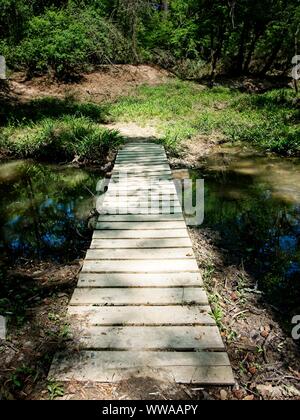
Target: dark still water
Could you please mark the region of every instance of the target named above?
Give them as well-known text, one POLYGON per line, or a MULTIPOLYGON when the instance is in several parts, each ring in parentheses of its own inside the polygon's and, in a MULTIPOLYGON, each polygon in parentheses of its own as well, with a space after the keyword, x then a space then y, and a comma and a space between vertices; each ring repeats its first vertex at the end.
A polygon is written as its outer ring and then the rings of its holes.
POLYGON ((249 271, 256 276, 259 288, 265 292, 272 304, 282 310, 296 314, 300 313, 300 159, 287 159, 270 156, 261 156, 256 153, 228 147, 221 149, 203 162, 203 169, 189 173, 192 178, 205 178, 205 217, 203 227, 212 229, 218 233, 220 238, 219 245, 229 250, 231 255, 243 262, 249 271))
POLYGON ((0 241, 0 251, 2 256, 13 262, 19 257, 32 258, 49 258, 61 261, 66 261, 70 259, 83 256, 82 251, 89 242, 92 232, 88 227, 87 219, 94 206, 94 199, 92 193, 96 191, 96 185, 101 175, 83 170, 59 166, 45 165, 22 161, 0 164, 0 192, 1 196, 0 213, 1 222, 0 241))

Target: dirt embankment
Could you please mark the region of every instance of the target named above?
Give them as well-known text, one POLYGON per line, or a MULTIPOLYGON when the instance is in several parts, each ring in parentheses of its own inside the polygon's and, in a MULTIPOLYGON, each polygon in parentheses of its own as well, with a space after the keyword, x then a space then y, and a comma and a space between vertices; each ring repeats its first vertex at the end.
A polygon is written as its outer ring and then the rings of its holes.
POLYGON ((136 87, 143 84, 152 85, 156 85, 164 82, 172 75, 164 70, 159 68, 146 65, 114 65, 110 66, 101 66, 98 70, 88 74, 84 74, 78 82, 68 83, 64 83, 53 80, 46 76, 37 77, 26 81, 24 73, 18 73, 14 74, 10 81, 11 89, 12 93, 20 100, 31 100, 40 97, 50 96, 60 98, 74 95, 77 99, 94 102, 111 101, 122 95, 126 94, 136 87))

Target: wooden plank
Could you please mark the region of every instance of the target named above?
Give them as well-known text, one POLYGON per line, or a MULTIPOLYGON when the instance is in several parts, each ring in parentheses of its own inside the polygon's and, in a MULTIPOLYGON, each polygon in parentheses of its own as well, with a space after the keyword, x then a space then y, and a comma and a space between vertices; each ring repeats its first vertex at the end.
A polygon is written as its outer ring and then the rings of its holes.
POLYGON ((171 181, 166 181, 169 183, 165 183, 163 184, 160 182, 155 183, 149 182, 139 182, 134 184, 125 181, 124 182, 112 183, 109 185, 110 190, 116 191, 120 190, 124 190, 129 191, 127 190, 139 191, 143 191, 143 190, 147 191, 151 190, 160 191, 167 191, 165 192, 173 191, 176 193, 177 191, 174 185, 171 181))
MULTIPOLYGON (((146 153, 150 151, 153 149, 158 152, 164 154, 165 152, 163 145, 154 145, 148 148, 146 144, 144 144, 140 146, 141 150, 142 153, 146 153)), ((130 152, 134 151, 132 149, 140 148, 139 147, 138 145, 132 145, 134 146, 120 148, 118 153, 123 153, 130 152)))
POLYGON ((117 215, 117 214, 121 215, 125 214, 130 215, 143 215, 143 214, 147 215, 168 214, 166 215, 177 213, 182 209, 178 207, 170 208, 163 208, 163 209, 147 207, 120 207, 116 206, 114 207, 102 207, 100 210, 99 214, 112 215, 117 215))
POLYGON ((134 162, 134 160, 132 160, 128 162, 116 162, 114 166, 114 171, 118 171, 119 167, 126 168, 130 167, 131 168, 135 169, 140 170, 143 168, 151 172, 160 171, 171 171, 170 168, 169 164, 167 162, 159 163, 160 162, 150 164, 147 162, 134 162))
POLYGON ((169 162, 168 161, 167 157, 165 157, 158 155, 159 156, 152 155, 154 156, 147 156, 149 157, 141 156, 142 157, 136 156, 135 157, 129 156, 119 156, 117 157, 115 162, 118 163, 144 163, 155 163, 153 164, 162 163, 166 164, 169 162))
POLYGON ((130 172, 136 174, 136 173, 140 173, 145 174, 145 173, 152 174, 160 174, 164 173, 166 174, 170 174, 171 172, 169 165, 149 165, 151 166, 143 165, 138 165, 140 166, 134 165, 115 165, 114 170, 116 172, 130 172))
POLYGON ((139 259, 143 260, 148 259, 164 260, 177 258, 184 259, 195 259, 192 248, 155 248, 153 249, 92 249, 88 250, 86 256, 86 260, 127 260, 131 259, 135 260, 139 259))
POLYGON ((131 159, 132 161, 135 159, 152 159, 150 158, 156 159, 154 158, 161 159, 166 159, 167 161, 167 155, 164 153, 159 152, 155 151, 140 152, 136 151, 126 151, 128 152, 123 152, 118 154, 116 159, 123 159, 123 158, 127 159, 131 159))
POLYGON ((208 300, 205 291, 199 287, 192 288, 149 288, 146 290, 142 288, 97 288, 76 288, 70 302, 70 306, 97 305, 103 305, 107 306, 112 305, 122 306, 135 305, 178 305, 191 304, 208 305, 208 300))
POLYGON ((108 287, 112 288, 117 287, 162 287, 198 287, 203 285, 202 279, 200 273, 169 273, 159 274, 155 273, 149 274, 137 274, 115 273, 80 273, 79 279, 77 287, 93 288, 100 287, 108 287))
POLYGON ((108 306, 95 307, 83 306, 71 306, 68 310, 68 314, 73 317, 79 322, 92 326, 125 326, 164 325, 210 325, 215 326, 215 319, 210 315, 210 306, 189 306, 121 306, 108 306))
POLYGON ((159 380, 172 381, 183 384, 216 385, 234 385, 234 381, 227 354, 223 352, 180 352, 130 351, 126 352, 120 351, 91 351, 84 350, 74 353, 58 353, 55 358, 50 375, 58 381, 74 381, 112 383, 127 380, 133 377, 152 377, 159 380))
POLYGON ((82 330, 78 338, 79 344, 82 348, 102 350, 106 349, 125 350, 165 350, 169 349, 184 350, 201 350, 220 351, 225 349, 217 327, 209 326, 160 326, 154 327, 150 326, 136 327, 124 327, 87 327, 82 330))
POLYGON ((103 203, 103 207, 109 209, 115 209, 127 207, 128 209, 147 208, 151 209, 152 208, 156 209, 163 208, 168 209, 166 208, 171 208, 171 209, 175 208, 177 211, 181 209, 180 202, 176 199, 169 198, 169 200, 157 199, 151 199, 151 197, 145 200, 134 197, 133 198, 129 197, 116 197, 114 200, 112 195, 106 195, 103 203))
POLYGON ((99 222, 152 222, 173 221, 177 220, 179 221, 184 220, 181 212, 176 214, 166 215, 100 215, 98 219, 99 222))
POLYGON ((171 195, 177 195, 177 191, 174 185, 165 186, 157 185, 135 185, 123 184, 125 185, 117 184, 112 184, 109 186, 109 190, 120 195, 124 195, 124 193, 130 195, 137 194, 140 196, 143 192, 143 194, 154 195, 161 195, 166 194, 171 195))
POLYGON ((108 208, 119 208, 130 207, 136 209, 137 207, 144 208, 150 208, 148 209, 155 208, 176 208, 178 213, 180 211, 181 207, 179 200, 171 198, 168 200, 159 199, 148 197, 145 199, 141 199, 134 197, 132 198, 129 196, 120 197, 116 196, 114 200, 112 196, 114 195, 110 194, 105 196, 103 203, 103 207, 108 208))
POLYGON ((165 239, 166 238, 185 238, 189 237, 188 234, 187 229, 167 229, 165 230, 123 230, 115 231, 99 230, 95 230, 93 235, 93 239, 129 239, 133 238, 138 239, 161 238, 165 239))
POLYGON ((129 249, 142 248, 166 248, 187 247, 191 246, 191 240, 187 237, 185 238, 177 238, 174 242, 174 238, 164 239, 165 238, 137 239, 94 239, 91 244, 91 249, 106 249, 125 248, 129 249))
POLYGON ((162 265, 162 262, 158 260, 102 260, 98 261, 86 260, 83 265, 82 272, 100 272, 106 273, 110 272, 139 273, 151 273, 180 272, 198 272, 198 267, 195 259, 180 259, 167 259, 162 265))
MULTIPOLYGON (((171 171, 154 171, 148 172, 150 171, 137 172, 127 171, 125 172, 126 176, 126 180, 142 181, 145 180, 173 180, 171 171)), ((119 182, 119 180, 124 178, 124 171, 115 171, 112 176, 111 178, 111 182, 115 182, 113 181, 119 182)))
POLYGON ((148 230, 159 229, 157 230, 166 229, 182 229, 186 228, 185 221, 165 221, 161 222, 157 221, 157 222, 153 221, 149 222, 145 221, 141 222, 106 222, 102 221, 97 223, 96 229, 123 230, 129 230, 133 229, 140 230, 148 230))

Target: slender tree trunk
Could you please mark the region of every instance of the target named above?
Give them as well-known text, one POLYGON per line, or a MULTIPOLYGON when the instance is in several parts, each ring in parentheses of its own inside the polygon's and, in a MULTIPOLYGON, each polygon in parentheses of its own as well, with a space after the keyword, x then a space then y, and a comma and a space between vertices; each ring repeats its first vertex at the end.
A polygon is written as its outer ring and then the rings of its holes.
MULTIPOLYGON (((295 35, 295 50, 294 52, 296 57, 298 54, 298 36, 300 32, 300 26, 298 26, 295 35)), ((298 81, 295 77, 294 79, 294 87, 296 96, 298 96, 299 92, 298 83, 298 81)))
POLYGON ((246 59, 245 60, 243 70, 244 73, 247 74, 249 73, 249 66, 250 66, 253 54, 254 53, 257 42, 260 37, 261 33, 258 31, 256 31, 252 38, 251 44, 250 44, 246 59))
POLYGON ((222 23, 219 27, 216 47, 214 49, 213 34, 211 36, 212 53, 211 56, 211 85, 213 86, 215 82, 216 73, 217 65, 221 55, 224 39, 224 30, 223 25, 222 23))
POLYGON ((246 36, 247 30, 248 30, 246 22, 244 22, 240 40, 239 50, 236 61, 235 71, 237 74, 241 74, 243 71, 244 55, 246 36))

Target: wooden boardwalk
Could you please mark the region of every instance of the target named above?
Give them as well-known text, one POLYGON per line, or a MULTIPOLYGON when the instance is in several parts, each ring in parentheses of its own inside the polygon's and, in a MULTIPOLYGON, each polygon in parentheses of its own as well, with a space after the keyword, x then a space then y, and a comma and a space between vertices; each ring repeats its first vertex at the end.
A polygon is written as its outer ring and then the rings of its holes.
POLYGON ((218 329, 211 315, 207 295, 204 289, 165 152, 162 146, 152 143, 128 143, 118 154, 114 169, 96 229, 80 275, 79 281, 69 306, 72 326, 76 326, 79 351, 59 354, 54 359, 49 377, 62 381, 76 380, 81 381, 115 382, 135 376, 154 377, 179 383, 216 384, 229 385, 234 383, 231 367, 218 329), (124 172, 129 175, 125 179, 124 172))

